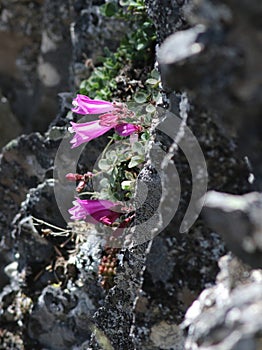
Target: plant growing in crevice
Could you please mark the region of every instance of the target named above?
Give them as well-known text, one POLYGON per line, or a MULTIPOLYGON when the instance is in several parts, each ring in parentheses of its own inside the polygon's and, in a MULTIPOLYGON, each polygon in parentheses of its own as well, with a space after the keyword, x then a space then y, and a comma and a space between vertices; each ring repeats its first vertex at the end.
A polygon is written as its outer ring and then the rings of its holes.
POLYGON ((80 93, 95 98, 109 100, 113 97, 122 94, 122 99, 125 99, 137 90, 139 84, 137 79, 143 80, 144 72, 148 66, 152 66, 153 62, 155 41, 156 39, 153 25, 146 13, 146 9, 144 1, 133 1, 110 1, 100 7, 100 12, 106 16, 114 16, 125 20, 131 28, 131 32, 126 35, 120 44, 116 52, 112 53, 105 47, 105 57, 102 59, 103 63, 100 67, 95 67, 90 77, 82 82, 80 86, 80 93), (124 95, 121 90, 125 91, 124 95))
MULTIPOLYGON (((153 67, 155 36, 154 28, 146 13, 146 8, 143 0, 122 0, 118 1, 108 1, 100 7, 101 13, 109 17, 114 16, 127 21, 133 30, 125 36, 116 52, 112 53, 106 48, 102 66, 95 67, 90 77, 81 83, 78 97, 73 101, 74 105, 73 112, 84 114, 99 114, 97 120, 81 124, 72 123, 71 131, 74 135, 71 141, 73 148, 104 134, 110 130, 114 131, 97 164, 97 168, 86 174, 68 174, 68 178, 77 182, 77 190, 79 198, 74 202, 74 206, 69 211, 73 220, 84 220, 90 223, 103 224, 112 228, 111 236, 107 237, 108 243, 113 240, 118 240, 120 234, 133 220, 135 216, 134 196, 136 180, 138 175, 145 163, 151 134, 150 129, 156 110, 156 106, 161 101, 159 73, 153 67), (87 186, 92 189, 85 192, 87 186), (117 101, 108 102, 113 99, 117 101)), ((104 247, 104 252, 102 256, 99 271, 103 286, 108 289, 112 286, 116 271, 118 249, 111 251, 108 247, 104 247)))

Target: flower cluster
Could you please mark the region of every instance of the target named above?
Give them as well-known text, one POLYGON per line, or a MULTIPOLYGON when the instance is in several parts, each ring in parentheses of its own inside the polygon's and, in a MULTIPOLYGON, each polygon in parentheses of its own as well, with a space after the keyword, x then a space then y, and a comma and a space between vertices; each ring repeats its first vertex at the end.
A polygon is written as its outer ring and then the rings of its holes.
POLYGON ((74 108, 72 110, 73 112, 84 115, 89 114, 101 114, 98 120, 85 123, 77 123, 71 122, 72 127, 68 130, 75 134, 73 138, 70 142, 72 144, 72 148, 79 146, 83 143, 88 142, 104 134, 113 128, 121 136, 128 136, 134 133, 142 131, 139 125, 132 124, 125 122, 125 118, 129 118, 133 116, 131 112, 121 103, 104 101, 102 100, 92 100, 87 96, 78 94, 76 98, 73 101, 74 108))
MULTIPOLYGON (((111 102, 100 100, 93 100, 84 95, 78 94, 76 98, 73 101, 73 112, 84 115, 89 114, 100 114, 97 120, 92 121, 85 123, 77 123, 71 122, 70 132, 75 134, 70 142, 73 148, 90 141, 104 134, 112 129, 123 138, 142 131, 142 126, 135 124, 134 112, 130 111, 124 104, 116 102, 111 102), (126 121, 134 121, 133 124, 126 121)), ((97 223, 99 222, 111 226, 122 214, 119 204, 108 200, 90 199, 82 200, 78 198, 73 202, 74 206, 69 211, 72 220, 84 220, 90 223, 97 223)), ((69 181, 80 181, 77 187, 77 192, 81 192, 88 180, 93 176, 90 172, 84 175, 74 174, 71 173, 66 176, 69 181)))

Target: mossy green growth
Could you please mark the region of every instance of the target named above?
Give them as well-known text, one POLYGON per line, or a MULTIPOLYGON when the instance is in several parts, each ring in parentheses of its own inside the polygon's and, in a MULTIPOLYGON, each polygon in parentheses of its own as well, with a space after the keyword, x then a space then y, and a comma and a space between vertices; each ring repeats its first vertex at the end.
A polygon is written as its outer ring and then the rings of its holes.
MULTIPOLYGON (((101 13, 110 17, 117 17, 126 20, 132 29, 123 39, 115 53, 105 49, 105 56, 102 61, 102 65, 95 68, 90 77, 80 84, 80 93, 95 99, 100 99, 109 101, 116 97, 127 104, 128 108, 135 113, 137 124, 143 127, 142 132, 127 139, 120 136, 116 133, 111 137, 109 142, 102 154, 98 164, 98 168, 94 175, 99 186, 99 191, 94 193, 92 198, 106 199, 114 201, 123 201, 132 200, 135 190, 136 179, 145 161, 150 139, 150 127, 156 111, 156 105, 161 100, 159 72, 152 68, 154 56, 155 30, 152 23, 147 15, 144 0, 122 0, 116 1, 112 0, 101 6, 101 13), (117 82, 119 76, 136 81, 136 85, 131 93, 122 91, 117 82), (133 71, 143 72, 138 77, 132 78, 133 71), (110 149, 114 143, 114 150, 110 149)), ((132 120, 125 119, 127 123, 132 123, 132 120)))
POLYGON ((101 11, 104 15, 117 17, 126 20, 133 30, 125 36, 116 52, 112 53, 107 49, 105 49, 105 56, 102 60, 102 66, 96 67, 89 78, 81 83, 79 92, 92 98, 110 100, 117 89, 117 83, 115 79, 119 74, 121 69, 127 66, 133 68, 138 68, 147 67, 152 60, 154 43, 156 38, 154 28, 152 23, 148 17, 146 12, 146 8, 143 0, 138 0, 134 1, 128 0, 123 0, 118 2, 114 1, 110 1, 101 7, 101 11))

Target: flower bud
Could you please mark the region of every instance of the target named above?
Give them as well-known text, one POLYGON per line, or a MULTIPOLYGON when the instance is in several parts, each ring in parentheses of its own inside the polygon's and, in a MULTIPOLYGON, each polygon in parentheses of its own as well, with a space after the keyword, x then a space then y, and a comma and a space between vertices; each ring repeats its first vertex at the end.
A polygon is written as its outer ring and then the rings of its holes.
POLYGON ((76 174, 71 173, 67 173, 69 174, 66 174, 66 179, 69 181, 76 181, 76 174))

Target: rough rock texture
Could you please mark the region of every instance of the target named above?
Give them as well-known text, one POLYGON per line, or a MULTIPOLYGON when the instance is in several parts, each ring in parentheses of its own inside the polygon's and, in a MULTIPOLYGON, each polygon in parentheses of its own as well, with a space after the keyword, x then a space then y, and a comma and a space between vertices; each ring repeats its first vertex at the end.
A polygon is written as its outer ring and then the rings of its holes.
POLYGON ((0 93, 0 136, 1 134, 0 148, 1 148, 14 138, 21 134, 22 130, 21 126, 19 122, 15 116, 13 114, 10 108, 10 106, 7 99, 0 93))
POLYGON ((69 68, 71 60, 71 53, 70 32, 68 23, 72 17, 69 1, 56 2, 50 1, 8 1, 2 0, 0 4, 1 65, 0 70, 0 84, 3 94, 9 100, 13 112, 27 132, 34 130, 45 131, 47 126, 54 117, 58 110, 57 100, 53 97, 59 92, 69 88, 69 68))
POLYGON ((262 194, 254 192, 241 196, 231 195, 212 191, 207 194, 203 213, 209 225, 218 232, 222 234, 225 241, 234 254, 254 268, 262 268, 262 224, 261 220, 262 202, 262 194))
POLYGON ((170 35, 175 31, 180 30, 187 27, 187 22, 184 16, 184 10, 183 5, 185 4, 185 0, 163 0, 165 1, 157 0, 146 0, 145 2, 148 7, 148 14, 152 19, 156 28, 157 35, 159 43, 162 43, 165 38, 170 35))
POLYGON ((45 140, 40 134, 36 133, 29 136, 22 136, 8 144, 3 150, 0 161, 0 191, 2 200, 0 207, 0 225, 2 234, 1 237, 1 258, 4 262, 1 266, 1 284, 5 282, 6 278, 3 274, 3 269, 6 263, 13 260, 13 254, 10 249, 14 244, 15 240, 11 234, 11 223, 20 208, 20 204, 24 200, 29 189, 36 186, 45 179, 51 169, 55 153, 58 143, 45 140))
POLYGON ((1 229, 5 236, 10 228, 10 224, 16 212, 17 212, 29 189, 35 187, 47 177, 49 176, 52 169, 54 155, 57 149, 58 143, 47 140, 39 134, 35 133, 28 136, 24 135, 8 144, 3 150, 1 157, 1 163, 0 188, 2 201, 1 204, 1 215, 0 219, 1 229))
POLYGON ((99 59, 104 53, 104 49, 107 48, 113 51, 117 48, 120 39, 128 29, 127 24, 121 20, 114 18, 100 16, 99 7, 104 1, 100 1, 78 0, 73 3, 73 5, 76 15, 75 21, 72 28, 73 59, 73 63, 72 67, 73 73, 72 77, 74 85, 78 87, 82 80, 87 78, 90 74, 93 65, 99 64, 99 59))
POLYGON ((249 7, 245 1, 226 1, 220 4, 210 1, 200 0, 202 1, 194 1, 185 9, 186 17, 193 27, 184 31, 180 31, 172 35, 161 48, 158 57, 164 86, 168 91, 186 89, 191 97, 198 105, 208 109, 210 115, 228 136, 237 135, 239 147, 238 152, 249 157, 255 175, 257 188, 261 188, 261 164, 260 160, 261 154, 256 150, 261 149, 261 139, 260 135, 261 123, 260 113, 261 107, 261 75, 256 73, 261 71, 261 42, 259 18, 262 12, 261 4, 259 0, 249 7))
POLYGON ((0 39, 1 43, 0 54, 1 58, 0 69, 0 88, 10 104, 13 112, 26 132, 35 131, 45 132, 47 127, 57 114, 59 109, 57 94, 61 92, 72 90, 79 86, 80 81, 89 76, 93 66, 99 61, 98 57, 102 55, 105 47, 114 50, 127 28, 126 24, 119 20, 102 17, 98 8, 103 1, 78 0, 74 1, 68 0, 64 1, 40 0, 32 1, 0 0, 0 39))
POLYGON ((29 336, 34 339, 43 346, 57 350, 61 350, 72 349, 72 346, 76 346, 90 338, 90 328, 89 320, 95 309, 93 303, 88 297, 86 293, 79 288, 70 288, 70 290, 58 291, 56 287, 47 287, 43 291, 30 315, 28 327, 29 336))
MULTIPOLYGON (((134 307, 142 282, 142 274, 145 267, 145 259, 147 255, 147 249, 150 248, 151 243, 145 243, 125 252, 123 259, 123 265, 119 268, 119 272, 116 279, 116 286, 111 289, 105 299, 103 306, 98 309, 93 318, 96 325, 108 338, 108 341, 110 345, 109 349, 133 349, 134 347, 133 340, 130 333, 134 319, 134 307), (127 282, 127 276, 129 276, 128 281, 128 285, 127 282)), ((91 340, 92 349, 100 349, 101 342, 95 331, 91 340)))
MULTIPOLYGON (((174 164, 180 177, 181 186, 179 206, 170 224, 154 240, 147 261, 147 267, 144 278, 142 302, 145 308, 142 312, 138 310, 135 337, 137 348, 148 349, 159 349, 159 339, 155 334, 157 328, 160 335, 163 327, 170 327, 168 345, 162 344, 160 348, 168 348, 183 349, 183 338, 179 330, 179 325, 182 321, 186 309, 198 294, 207 284, 211 283, 217 272, 217 261, 223 253, 225 248, 220 236, 216 233, 209 230, 200 219, 186 232, 181 232, 180 227, 190 199, 192 186, 189 160, 185 158, 180 149, 181 139, 173 150, 172 156, 174 160, 174 164)), ((196 109, 188 112, 183 108, 188 101, 185 97, 178 96, 171 96, 181 102, 177 111, 195 134, 202 148, 209 173, 209 187, 237 193, 248 189, 247 176, 244 162, 236 161, 234 151, 237 147, 220 133, 218 128, 206 114, 196 109), (223 159, 223 163, 216 162, 219 158, 223 159)), ((168 177, 162 188, 163 193, 161 200, 165 205, 165 200, 175 193, 174 185, 170 188, 170 178, 168 177)), ((161 141, 164 147, 167 139, 162 137, 161 141)), ((186 124, 181 123, 181 131, 186 124)), ((167 160, 171 154, 166 153, 167 160)), ((192 154, 194 154, 194 149, 192 144, 192 154)), ((198 176, 198 182, 202 178, 198 176)))
POLYGON ((220 258, 219 265, 221 270, 218 275, 216 285, 203 291, 187 312, 182 327, 187 330, 188 336, 185 345, 185 349, 190 350, 200 349, 221 350, 261 349, 261 331, 262 327, 261 318, 262 296, 261 292, 262 286, 262 277, 261 270, 254 270, 252 271, 235 258, 229 255, 220 258))
MULTIPOLYGON (((261 12, 259 0, 251 5, 246 1, 224 1, 194 0, 190 2, 147 0, 148 12, 155 25, 159 43, 173 34, 158 50, 158 59, 165 91, 163 99, 169 107, 159 114, 158 127, 147 158, 147 163, 139 176, 137 203, 143 202, 134 226, 127 232, 125 248, 117 252, 118 264, 114 287, 104 291, 99 283, 98 268, 105 249, 105 230, 80 223, 72 225, 70 233, 64 225, 65 214, 74 194, 71 187, 61 180, 70 167, 76 167, 69 152, 64 150, 59 156, 58 146, 65 133, 65 128, 74 117, 69 113, 71 94, 62 93, 59 113, 46 135, 35 133, 15 139, 3 149, 0 161, 1 226, 0 317, 0 344, 3 349, 48 350, 70 349, 74 350, 101 349, 132 350, 136 349, 155 350, 161 349, 190 350, 201 349, 224 350, 261 349, 261 270, 251 270, 261 266, 261 193, 245 194, 255 187, 259 190, 261 179, 260 145, 258 111, 261 104, 258 72, 260 66, 258 24, 261 12), (193 132, 202 149, 208 173, 208 189, 238 195, 238 197, 220 194, 208 193, 203 217, 188 228, 184 221, 195 183, 204 184, 206 179, 204 168, 195 166, 195 152, 193 140, 187 138, 187 127, 193 132), (172 127, 177 119, 174 137, 161 130, 161 123, 168 121, 172 127), (136 225, 153 217, 157 213, 155 224, 136 231, 136 225), (226 252, 225 245, 250 267, 229 254, 220 259, 226 252), (163 229, 164 213, 175 214, 163 229), (57 193, 53 172, 61 181, 62 186, 57 193), (256 180, 252 185, 251 166, 256 180), (184 152, 185 142, 189 153, 184 152), (143 200, 146 187, 149 191, 143 200), (239 218, 244 222, 240 227, 239 218)), ((18 96, 24 101, 29 113, 24 125, 37 116, 36 110, 42 106, 30 94, 39 84, 52 94, 54 104, 54 91, 60 91, 59 84, 50 86, 52 79, 69 77, 68 72, 58 70, 67 68, 72 57, 72 83, 76 84, 90 73, 90 57, 95 63, 103 45, 115 47, 125 28, 112 18, 105 20, 98 15, 98 6, 103 2, 83 0, 60 2, 44 1, 1 1, 1 30, 5 38, 2 44, 14 43, 11 60, 4 58, 12 65, 6 76, 0 68, 0 80, 4 96, 18 96), (57 60, 65 45, 70 54, 60 66, 57 60), (25 64, 13 69, 15 58, 24 57, 25 64), (12 25, 22 36, 7 38, 12 25), (10 76, 18 70, 12 78, 17 83, 10 88, 10 76), (35 20, 44 24, 44 30, 40 31, 35 20), (33 77, 28 82, 27 70, 29 66, 33 77), (60 72, 57 76, 50 68, 49 63, 60 72), (14 21, 14 14, 20 13, 20 21, 14 21), (33 23, 28 20, 31 9, 33 23)), ((82 173, 90 168, 95 161, 105 140, 101 137, 98 142, 90 143, 81 155, 78 168, 82 173)), ((20 100, 13 97, 11 105, 16 117, 21 120, 21 114, 15 112, 20 100)))

